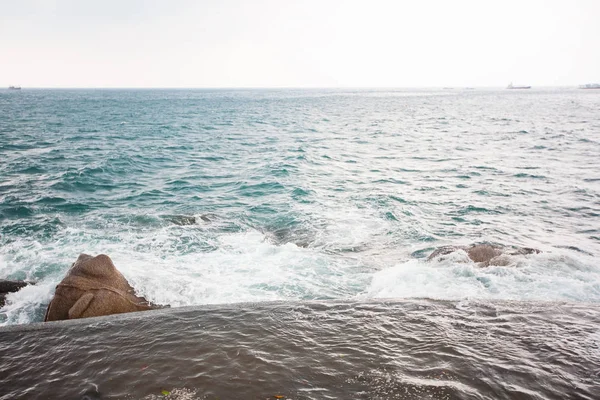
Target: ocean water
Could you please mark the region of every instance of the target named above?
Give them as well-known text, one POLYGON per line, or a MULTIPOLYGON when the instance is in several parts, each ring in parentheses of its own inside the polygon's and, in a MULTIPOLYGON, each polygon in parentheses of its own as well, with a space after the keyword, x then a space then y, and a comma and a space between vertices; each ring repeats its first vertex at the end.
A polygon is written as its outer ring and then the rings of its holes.
POLYGON ((484 299, 600 302, 600 92, 571 89, 520 90, 42 90, 0 91, 0 278, 27 279, 38 283, 8 297, 8 304, 0 310, 0 323, 6 325, 40 321, 57 283, 80 253, 108 254, 141 295, 156 303, 178 306, 285 300, 354 300, 380 298, 484 299), (540 254, 518 258, 509 266, 482 269, 454 257, 435 264, 424 260, 436 246, 481 242, 540 248, 540 254))
POLYGON ((594 398, 600 391, 600 332, 598 328, 600 280, 600 91, 570 89, 486 90, 44 90, 0 91, 0 278, 27 279, 36 283, 8 296, 0 315, 0 347, 5 374, 0 377, 0 398, 158 398, 162 389, 174 392, 170 398, 266 398, 279 392, 294 399, 353 398, 377 399, 594 398), (172 306, 168 311, 39 325, 54 288, 80 253, 108 254, 138 292, 153 302, 172 306), (479 268, 460 253, 429 263, 426 258, 437 246, 484 242, 538 248, 542 253, 512 258, 510 265, 479 268))
POLYGON ((596 400, 600 391, 600 305, 579 303, 517 302, 496 301, 492 304, 469 301, 457 302, 410 299, 402 301, 316 302, 265 302, 178 308, 97 318, 5 327, 0 335, 2 370, 0 377, 0 399, 80 399, 205 400, 228 399, 289 400, 327 399, 404 400, 425 399, 448 400, 460 399, 553 400, 575 399, 596 400))

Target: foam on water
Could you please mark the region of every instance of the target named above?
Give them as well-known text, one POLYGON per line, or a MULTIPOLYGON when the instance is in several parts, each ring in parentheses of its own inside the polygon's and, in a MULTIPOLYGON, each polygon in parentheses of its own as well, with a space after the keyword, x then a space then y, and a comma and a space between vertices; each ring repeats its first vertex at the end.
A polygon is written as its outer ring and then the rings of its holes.
POLYGON ((8 294, 6 298, 6 305, 0 310, 0 317, 4 316, 5 320, 0 323, 0 325, 17 324, 24 324, 36 321, 42 321, 46 310, 43 305, 49 303, 53 295, 55 286, 58 282, 54 282, 47 280, 36 284, 27 286, 15 293, 8 294))
POLYGON ((205 253, 173 251, 173 236, 180 237, 195 227, 176 227, 159 229, 150 235, 121 232, 114 237, 102 231, 91 233, 67 227, 61 240, 50 245, 27 241, 15 242, 9 245, 13 254, 11 260, 4 256, 2 262, 3 271, 17 270, 24 263, 32 266, 24 277, 33 281, 36 276, 43 276, 37 283, 7 296, 7 304, 0 313, 4 316, 2 324, 27 323, 41 319, 55 287, 74 260, 72 256, 83 249, 90 254, 107 253, 139 294, 156 303, 175 307, 192 305, 285 300, 400 298, 536 300, 600 302, 600 269, 591 256, 558 249, 554 252, 512 257, 509 266, 480 267, 469 260, 465 252, 459 251, 430 262, 419 259, 412 259, 389 266, 378 267, 359 257, 342 258, 332 253, 329 248, 299 247, 293 243, 273 244, 264 233, 252 230, 214 236, 214 250, 205 253), (149 243, 153 243, 153 251, 137 251, 149 243), (55 261, 49 264, 40 261, 41 256, 55 261))
POLYGON ((600 302, 600 268, 591 256, 564 254, 559 251, 552 253, 543 253, 526 256, 513 256, 510 265, 481 267, 469 260, 465 252, 459 251, 439 261, 410 260, 382 270, 374 274, 372 281, 363 296, 370 298, 408 298, 412 297, 455 300, 466 299, 536 300, 545 301, 569 301, 600 302))
POLYGON ((51 245, 21 241, 10 245, 14 254, 5 271, 25 263, 31 265, 24 278, 33 280, 37 276, 44 276, 38 283, 8 296, 8 305, 1 310, 5 317, 4 324, 32 322, 40 319, 41 311, 50 300, 54 289, 74 260, 72 255, 84 251, 90 254, 108 253, 117 267, 142 296, 155 303, 176 306, 278 300, 301 300, 347 298, 357 294, 369 279, 368 275, 357 270, 350 271, 355 262, 351 260, 345 261, 311 248, 303 248, 291 243, 275 245, 261 232, 249 231, 220 235, 214 238, 215 250, 204 253, 173 251, 173 238, 192 228, 186 227, 172 227, 157 231, 153 234, 136 234, 121 232, 114 237, 107 232, 89 232, 73 228, 66 229, 63 239, 51 245), (51 260, 63 260, 49 265, 40 260, 40 254, 51 260), (147 247, 149 242, 153 245, 152 251, 137 251, 147 247))
POLYGON ((340 270, 343 266, 332 258, 309 249, 299 247, 292 243, 275 245, 266 240, 264 234, 254 231, 223 235, 218 238, 219 246, 217 250, 202 254, 172 255, 164 258, 151 254, 128 254, 117 251, 112 252, 116 265, 126 265, 123 272, 140 292, 153 301, 174 306, 201 304, 292 299, 336 298, 340 296, 349 295, 344 280, 352 279, 341 274, 340 270), (147 274, 148 266, 159 272, 155 274, 147 274))

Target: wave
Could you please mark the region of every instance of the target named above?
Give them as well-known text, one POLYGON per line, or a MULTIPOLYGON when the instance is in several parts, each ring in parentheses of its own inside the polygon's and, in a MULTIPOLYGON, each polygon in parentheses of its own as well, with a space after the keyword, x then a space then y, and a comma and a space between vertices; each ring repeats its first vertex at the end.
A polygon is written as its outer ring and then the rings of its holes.
POLYGON ((367 282, 358 283, 365 277, 345 273, 347 265, 332 255, 291 243, 274 244, 270 236, 257 231, 247 231, 206 237, 206 231, 200 226, 184 226, 174 225, 157 230, 152 235, 144 231, 114 234, 112 241, 109 232, 93 235, 83 230, 67 228, 62 240, 49 244, 19 240, 11 243, 4 249, 10 256, 5 255, 0 266, 3 275, 15 278, 37 280, 37 284, 7 296, 7 306, 0 311, 1 325, 39 321, 42 309, 49 303, 54 288, 79 253, 108 254, 138 293, 155 303, 177 306, 280 300, 302 300, 347 298, 355 295, 367 282), (39 262, 39 253, 52 262, 39 262), (23 264, 30 266, 23 272, 23 264))
POLYGON ((512 257, 512 264, 504 266, 479 267, 469 259, 465 252, 459 251, 440 261, 410 260, 376 272, 370 285, 364 294, 364 298, 425 298, 449 300, 480 299, 600 302, 600 268, 594 258, 582 255, 567 254, 562 251, 512 257))
POLYGON ((26 323, 40 321, 56 285, 79 253, 108 254, 139 294, 155 303, 179 306, 284 300, 305 300, 401 298, 426 298, 447 300, 482 299, 600 302, 600 270, 593 256, 559 248, 555 252, 513 257, 511 265, 480 268, 470 261, 464 252, 458 251, 438 261, 428 262, 422 259, 409 259, 393 265, 373 261, 373 253, 369 252, 367 236, 342 235, 352 222, 341 223, 317 233, 291 229, 261 232, 254 230, 215 234, 210 232, 210 223, 187 225, 170 224, 159 228, 152 224, 153 234, 144 230, 115 233, 111 239, 109 232, 92 233, 68 227, 62 231, 62 239, 50 244, 21 240, 6 244, 0 263, 0 271, 12 278, 33 280, 37 283, 7 297, 7 305, 0 311, 1 325, 26 323), (39 254, 43 254, 51 262, 39 262, 39 254))

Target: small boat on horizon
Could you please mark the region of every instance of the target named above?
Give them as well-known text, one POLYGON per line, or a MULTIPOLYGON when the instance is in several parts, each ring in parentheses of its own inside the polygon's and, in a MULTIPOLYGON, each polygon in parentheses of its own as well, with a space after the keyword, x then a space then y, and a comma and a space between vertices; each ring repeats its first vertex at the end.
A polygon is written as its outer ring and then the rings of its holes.
POLYGON ((511 83, 507 86, 507 89, 531 89, 531 86, 514 86, 511 81, 511 83))
POLYGON ((10 86, 9 85, 8 90, 21 90, 21 87, 19 86, 10 86))
POLYGON ((600 84, 596 83, 590 83, 592 84, 588 84, 580 85, 579 88, 582 89, 600 89, 600 84))

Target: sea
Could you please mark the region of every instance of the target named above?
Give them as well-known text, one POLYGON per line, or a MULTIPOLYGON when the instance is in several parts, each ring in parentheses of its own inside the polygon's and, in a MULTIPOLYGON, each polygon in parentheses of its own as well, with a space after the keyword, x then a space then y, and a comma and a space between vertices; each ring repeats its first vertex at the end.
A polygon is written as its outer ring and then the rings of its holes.
POLYGON ((0 313, 0 399, 226 399, 600 399, 600 91, 570 88, 492 89, 25 89, 18 91, 0 90, 0 279, 23 279, 35 283, 9 295, 0 313), (42 322, 56 286, 80 254, 107 254, 140 295, 167 309, 76 321, 42 322), (466 246, 477 243, 536 248, 540 253, 512 257, 509 265, 480 267, 460 251, 439 260, 427 260, 438 246, 466 246))

